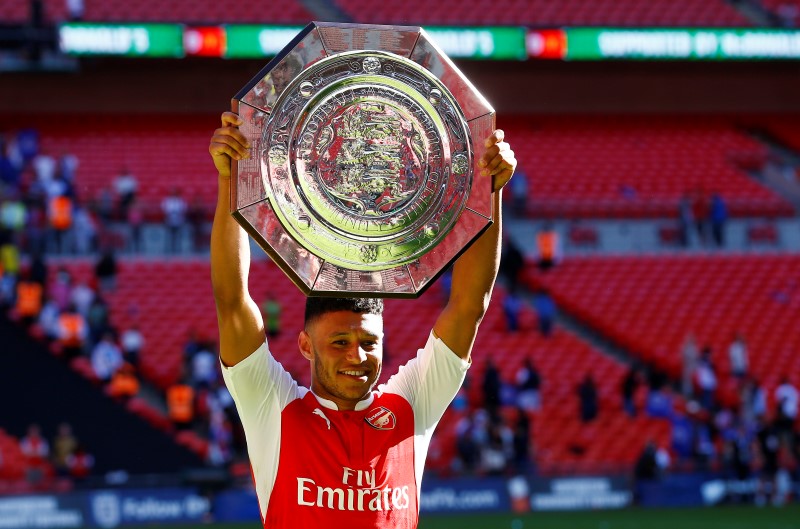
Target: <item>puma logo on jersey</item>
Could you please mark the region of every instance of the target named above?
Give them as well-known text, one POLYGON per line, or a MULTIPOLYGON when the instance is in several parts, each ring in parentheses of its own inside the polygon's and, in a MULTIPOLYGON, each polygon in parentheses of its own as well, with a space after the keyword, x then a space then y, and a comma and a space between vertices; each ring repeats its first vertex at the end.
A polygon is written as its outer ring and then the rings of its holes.
POLYGON ((320 408, 315 408, 312 413, 319 416, 323 419, 324 419, 327 424, 327 427, 329 431, 331 427, 331 424, 329 419, 328 419, 320 408))
POLYGON ((395 428, 396 424, 396 418, 393 412, 382 406, 380 406, 369 411, 365 417, 365 421, 372 427, 379 430, 390 430, 395 428))

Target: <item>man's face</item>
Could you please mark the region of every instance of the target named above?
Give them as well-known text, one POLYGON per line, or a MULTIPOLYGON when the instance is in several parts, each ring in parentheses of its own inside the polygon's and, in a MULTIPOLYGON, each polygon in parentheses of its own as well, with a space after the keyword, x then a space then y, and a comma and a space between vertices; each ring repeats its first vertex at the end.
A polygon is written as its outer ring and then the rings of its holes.
POLYGON ((355 313, 350 311, 337 311, 323 314, 310 323, 305 331, 301 332, 298 341, 301 353, 311 361, 312 375, 312 389, 318 396, 333 401, 341 410, 352 410, 357 402, 365 397, 374 386, 380 374, 382 363, 383 339, 383 321, 381 315, 355 313))

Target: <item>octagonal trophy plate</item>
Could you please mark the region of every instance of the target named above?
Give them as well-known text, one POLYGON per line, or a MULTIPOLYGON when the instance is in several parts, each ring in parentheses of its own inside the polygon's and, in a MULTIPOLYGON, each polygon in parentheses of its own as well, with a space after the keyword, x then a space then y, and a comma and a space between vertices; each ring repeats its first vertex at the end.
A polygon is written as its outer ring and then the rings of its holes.
POLYGON ((235 218, 306 295, 348 297, 418 297, 492 222, 491 178, 481 176, 477 165, 481 152, 475 151, 494 128, 494 110, 420 27, 317 23, 309 24, 232 99, 232 108, 244 121, 240 129, 252 144, 250 158, 232 162, 231 210, 235 218))

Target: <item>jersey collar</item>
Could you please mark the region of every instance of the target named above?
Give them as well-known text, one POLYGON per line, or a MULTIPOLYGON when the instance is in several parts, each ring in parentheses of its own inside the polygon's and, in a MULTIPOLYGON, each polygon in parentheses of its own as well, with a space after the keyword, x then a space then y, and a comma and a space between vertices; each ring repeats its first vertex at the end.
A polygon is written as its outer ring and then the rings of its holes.
MULTIPOLYGON (((365 410, 372 404, 374 400, 374 395, 371 391, 368 396, 356 403, 354 411, 361 411, 365 410)), ((320 404, 324 407, 329 409, 338 411, 339 409, 336 403, 330 400, 321 397, 312 391, 311 392, 320 404)))

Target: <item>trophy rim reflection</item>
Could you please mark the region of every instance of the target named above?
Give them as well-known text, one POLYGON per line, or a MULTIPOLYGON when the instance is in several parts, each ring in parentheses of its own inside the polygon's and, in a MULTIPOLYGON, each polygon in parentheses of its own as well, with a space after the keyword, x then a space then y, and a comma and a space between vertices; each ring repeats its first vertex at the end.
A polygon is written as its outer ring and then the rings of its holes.
POLYGON ((491 178, 480 175, 475 148, 494 128, 494 110, 420 27, 322 23, 310 23, 232 99, 232 109, 244 120, 241 129, 252 145, 250 160, 232 161, 231 212, 243 228, 307 296, 418 298, 492 222, 491 178))

